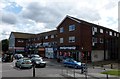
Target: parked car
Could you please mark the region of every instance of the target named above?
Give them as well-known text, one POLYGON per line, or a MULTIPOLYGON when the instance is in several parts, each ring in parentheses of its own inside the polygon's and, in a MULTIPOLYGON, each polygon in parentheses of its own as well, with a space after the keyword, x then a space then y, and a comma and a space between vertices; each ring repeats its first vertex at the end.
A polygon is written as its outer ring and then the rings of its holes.
POLYGON ((22 54, 15 54, 14 57, 16 59, 20 59, 24 57, 22 54))
POLYGON ((84 67, 86 67, 85 63, 78 62, 71 58, 68 58, 63 61, 64 66, 69 67, 77 68, 82 69, 84 67))
POLYGON ((33 64, 34 65, 36 66, 34 67, 46 67, 46 61, 45 63, 41 57, 34 57, 32 58, 31 59, 31 60, 33 64))
POLYGON ((30 59, 28 58, 22 58, 20 59, 15 62, 15 66, 21 68, 19 69, 24 68, 32 68, 32 63, 30 59))
POLYGON ((70 58, 72 57, 59 56, 57 59, 57 62, 63 62, 65 59, 70 58))
POLYGON ((27 56, 30 58, 37 57, 39 58, 40 56, 37 54, 32 54, 27 56))
POLYGON ((13 55, 9 54, 4 54, 2 57, 2 62, 12 62, 13 60, 13 55))

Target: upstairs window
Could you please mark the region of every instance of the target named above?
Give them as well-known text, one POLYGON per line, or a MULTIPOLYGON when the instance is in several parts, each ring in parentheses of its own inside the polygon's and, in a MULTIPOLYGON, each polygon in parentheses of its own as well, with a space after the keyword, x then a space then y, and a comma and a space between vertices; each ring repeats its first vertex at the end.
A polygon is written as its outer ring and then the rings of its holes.
POLYGON ((75 25, 69 25, 69 31, 74 31, 75 29, 75 25))
POLYGON ((25 41, 21 40, 17 40, 17 42, 19 42, 23 43, 25 41))
POLYGON ((100 33, 103 33, 103 29, 100 29, 100 33))
POLYGON ((103 43, 104 40, 102 39, 104 38, 100 38, 100 43, 103 43))
POLYGON ((114 33, 114 36, 116 36, 116 33, 114 33))
POLYGON ((113 36, 112 35, 112 32, 110 30, 109 35, 113 36))
POLYGON ((92 38, 92 42, 97 43, 97 39, 98 38, 94 37, 92 38))
POLYGON ((45 36, 45 39, 48 39, 48 36, 45 36))
POLYGON ((51 38, 54 38, 54 35, 51 35, 51 38))
POLYGON ((75 36, 71 36, 70 38, 69 36, 69 43, 75 42, 75 36))
POLYGON ((64 32, 64 28, 62 26, 60 29, 60 33, 64 32))
POLYGON ((117 37, 119 37, 119 33, 118 32, 117 37))
POLYGON ((106 31, 106 34, 109 34, 109 31, 106 31))
POLYGON ((95 32, 97 32, 97 27, 92 27, 92 35, 95 35, 95 32))
POLYGON ((64 39, 62 38, 60 38, 60 43, 63 43, 64 39))

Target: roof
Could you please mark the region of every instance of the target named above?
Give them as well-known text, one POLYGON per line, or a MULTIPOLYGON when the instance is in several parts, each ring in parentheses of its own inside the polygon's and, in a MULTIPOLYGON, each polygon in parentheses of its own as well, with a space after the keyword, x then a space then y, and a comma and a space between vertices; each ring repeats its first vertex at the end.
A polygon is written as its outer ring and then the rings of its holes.
MULTIPOLYGON (((82 20, 78 19, 79 18, 72 17, 67 15, 57 27, 59 27, 60 24, 67 18, 71 19, 72 20, 78 22, 76 23, 88 24, 86 25, 91 25, 103 28, 108 29, 113 31, 115 31, 109 28, 107 28, 103 26, 92 23, 82 20)), ((117 31, 116 30, 116 32, 117 32, 117 31)))
POLYGON ((37 34, 37 36, 46 36, 47 35, 48 36, 53 34, 57 34, 57 30, 54 30, 50 31, 37 34))
POLYGON ((30 38, 34 36, 35 34, 26 33, 16 32, 11 32, 11 35, 12 33, 15 37, 16 38, 30 38))

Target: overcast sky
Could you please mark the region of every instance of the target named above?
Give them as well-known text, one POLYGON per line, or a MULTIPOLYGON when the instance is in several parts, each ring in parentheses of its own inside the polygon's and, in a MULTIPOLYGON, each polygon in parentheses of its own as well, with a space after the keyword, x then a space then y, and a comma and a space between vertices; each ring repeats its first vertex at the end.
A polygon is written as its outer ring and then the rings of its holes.
POLYGON ((67 15, 74 17, 93 23, 98 24, 102 26, 110 28, 114 30, 118 31, 118 1, 120 0, 0 0, 0 16, 1 20, 0 29, 0 40, 4 39, 9 38, 9 36, 12 31, 16 32, 35 33, 39 33, 56 29, 57 26, 63 19, 67 15))

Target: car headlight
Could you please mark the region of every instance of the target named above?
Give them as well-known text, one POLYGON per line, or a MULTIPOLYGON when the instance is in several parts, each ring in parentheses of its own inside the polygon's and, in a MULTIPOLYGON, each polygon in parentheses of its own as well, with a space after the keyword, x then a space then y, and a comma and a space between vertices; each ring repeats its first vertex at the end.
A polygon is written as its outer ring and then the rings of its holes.
POLYGON ((36 64, 39 64, 41 62, 36 62, 36 64))
POLYGON ((81 66, 81 63, 77 63, 77 65, 81 66))

